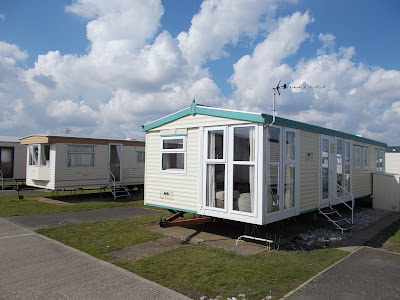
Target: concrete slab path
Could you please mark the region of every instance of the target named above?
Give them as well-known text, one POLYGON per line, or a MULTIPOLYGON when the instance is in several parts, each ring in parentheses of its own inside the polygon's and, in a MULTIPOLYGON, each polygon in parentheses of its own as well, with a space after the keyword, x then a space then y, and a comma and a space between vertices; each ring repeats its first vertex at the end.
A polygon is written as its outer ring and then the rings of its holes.
POLYGON ((93 257, 87 254, 36 233, 0 217, 0 299, 133 299, 158 300, 172 299, 181 300, 189 298, 109 263, 93 257))
POLYGON ((92 222, 124 218, 150 214, 154 214, 160 212, 157 210, 147 208, 124 206, 126 207, 115 207, 81 211, 71 212, 52 213, 46 214, 9 217, 6 219, 14 223, 30 229, 47 228, 71 224, 77 224, 87 222, 92 222))

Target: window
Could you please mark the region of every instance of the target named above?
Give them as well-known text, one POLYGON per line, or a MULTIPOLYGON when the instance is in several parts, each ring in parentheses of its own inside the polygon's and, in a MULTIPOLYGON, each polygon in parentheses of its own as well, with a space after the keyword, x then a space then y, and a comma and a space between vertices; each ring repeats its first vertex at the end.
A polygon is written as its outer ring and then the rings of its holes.
POLYGON ((162 157, 161 162, 161 170, 163 171, 175 173, 185 173, 186 148, 186 137, 162 137, 162 142, 161 153, 162 157))
POLYGON ((377 150, 376 153, 377 160, 376 161, 376 169, 378 172, 382 172, 384 171, 383 166, 384 154, 383 150, 377 150))
POLYGON ((31 166, 36 166, 38 165, 39 151, 39 145, 29 145, 29 159, 28 159, 30 167, 31 166))
POLYGON ((356 146, 354 147, 355 153, 354 152, 355 158, 354 156, 355 163, 355 168, 360 168, 361 166, 361 157, 360 148, 359 146, 356 146))
POLYGON ((135 152, 137 153, 137 162, 140 163, 144 163, 145 161, 145 152, 143 151, 139 151, 135 152))
POLYGON ((363 169, 367 169, 368 167, 368 149, 367 147, 363 147, 362 164, 363 169))
POLYGON ((40 153, 40 165, 43 166, 50 166, 50 145, 45 144, 41 144, 43 145, 40 145, 41 150, 40 153))
POLYGON ((67 163, 68 167, 93 167, 94 165, 94 160, 95 146, 79 145, 68 145, 67 159, 67 163))
POLYGON ((250 213, 254 213, 255 185, 255 170, 256 136, 255 137, 256 130, 256 126, 235 126, 233 129, 233 201, 233 210, 250 213))

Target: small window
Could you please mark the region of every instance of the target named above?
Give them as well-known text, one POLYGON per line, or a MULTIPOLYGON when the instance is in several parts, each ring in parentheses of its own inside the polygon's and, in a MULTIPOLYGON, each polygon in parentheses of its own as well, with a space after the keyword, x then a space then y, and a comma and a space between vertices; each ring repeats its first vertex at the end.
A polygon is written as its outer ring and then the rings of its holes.
POLYGON ((377 150, 376 153, 377 160, 376 163, 376 169, 378 172, 382 172, 384 171, 383 166, 384 154, 383 150, 377 150))
POLYGON ((139 151, 135 152, 137 153, 137 162, 140 163, 144 163, 145 161, 145 152, 143 151, 139 151))
POLYGON ((68 145, 68 161, 67 163, 68 167, 93 167, 94 165, 94 150, 95 146, 79 145, 68 145))
POLYGON ((38 165, 39 153, 39 145, 29 145, 29 159, 28 159, 30 167, 31 166, 36 166, 38 165))
POLYGON ((363 149, 362 164, 363 169, 368 169, 368 148, 366 147, 361 148, 363 149))
POLYGON ((161 160, 161 170, 166 172, 177 173, 185 173, 186 147, 186 137, 162 137, 161 160))
POLYGON ((354 149, 355 153, 354 154, 355 168, 360 168, 361 166, 361 155, 360 148, 359 146, 355 146, 354 149))

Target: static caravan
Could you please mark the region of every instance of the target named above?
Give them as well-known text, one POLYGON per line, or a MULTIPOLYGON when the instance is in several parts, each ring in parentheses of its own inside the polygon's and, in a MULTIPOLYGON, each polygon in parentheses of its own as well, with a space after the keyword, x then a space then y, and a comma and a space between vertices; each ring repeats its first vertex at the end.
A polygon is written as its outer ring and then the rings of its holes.
POLYGON ((372 173, 377 171, 377 156, 385 149, 386 144, 350 134, 282 118, 274 118, 270 115, 213 108, 199 105, 194 100, 190 107, 142 126, 146 133, 145 204, 180 211, 195 213, 208 216, 262 225, 344 202, 372 194, 372 173))
POLYGON ((21 144, 28 144, 26 155, 27 159, 26 166, 26 185, 53 190, 69 190, 99 187, 109 187, 114 197, 121 196, 127 193, 126 186, 143 185, 144 179, 145 143, 141 141, 127 140, 118 140, 63 136, 31 135, 21 139, 21 144))
POLYGON ((396 174, 400 174, 400 146, 391 146, 386 148, 385 157, 385 171, 388 173, 396 174))
POLYGON ((26 167, 26 146, 20 144, 19 138, 15 137, 10 137, 0 136, 0 179, 1 189, 8 187, 18 187, 18 182, 25 181, 26 167))

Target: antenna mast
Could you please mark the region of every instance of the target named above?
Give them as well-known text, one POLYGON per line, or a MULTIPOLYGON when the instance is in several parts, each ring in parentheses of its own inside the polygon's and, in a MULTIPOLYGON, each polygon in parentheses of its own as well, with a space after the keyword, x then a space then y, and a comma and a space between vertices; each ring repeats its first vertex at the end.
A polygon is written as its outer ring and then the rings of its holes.
POLYGON ((275 100, 276 92, 278 92, 279 97, 280 95, 280 91, 279 91, 281 88, 284 89, 290 88, 291 89, 311 88, 325 88, 325 85, 320 87, 321 86, 305 86, 307 85, 299 86, 287 86, 287 84, 282 84, 284 85, 280 86, 281 80, 280 80, 277 85, 276 87, 272 88, 274 92, 273 93, 273 119, 271 123, 267 126, 270 126, 274 124, 276 117, 275 100))

